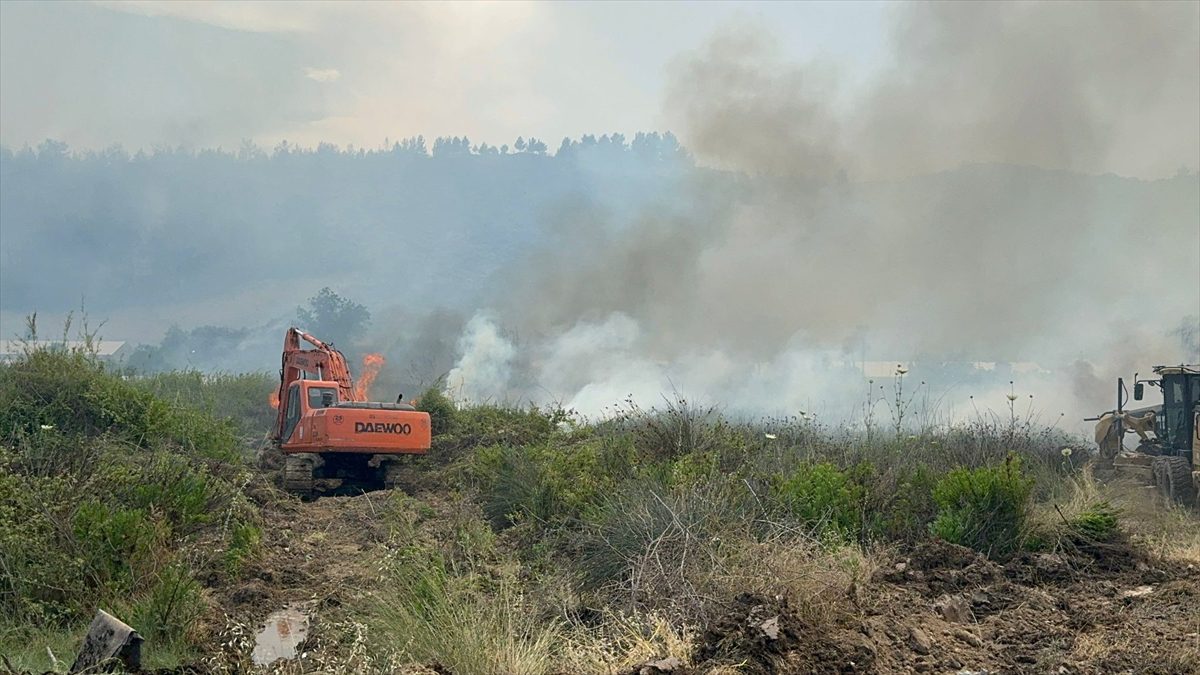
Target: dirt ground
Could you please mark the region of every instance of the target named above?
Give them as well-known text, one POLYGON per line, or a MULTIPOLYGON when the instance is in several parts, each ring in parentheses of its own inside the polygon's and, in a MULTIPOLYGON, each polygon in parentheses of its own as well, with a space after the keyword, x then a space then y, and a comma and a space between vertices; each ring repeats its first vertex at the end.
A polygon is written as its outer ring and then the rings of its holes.
MULTIPOLYGON (((739 596, 727 615, 701 629, 691 664, 636 667, 633 672, 870 673, 1152 673, 1173 674, 1200 673, 1200 567, 1152 559, 1127 543, 1097 545, 1069 552, 1025 554, 1002 566, 968 549, 937 541, 891 553, 871 579, 851 590, 844 618, 832 626, 809 626, 783 597, 739 596)), ((250 625, 290 602, 307 602, 316 616, 345 602, 346 594, 373 584, 373 555, 389 537, 389 523, 382 516, 392 493, 383 491, 351 497, 327 497, 304 503, 276 494, 264 499, 264 555, 247 569, 246 580, 233 587, 214 589, 215 599, 227 613, 250 625)), ((419 495, 429 518, 437 522, 450 506, 432 493, 419 495)))
POLYGON ((318 608, 337 604, 347 589, 361 588, 372 581, 374 553, 388 538, 388 524, 380 515, 391 493, 385 490, 349 497, 327 497, 305 503, 282 495, 274 495, 263 503, 264 530, 262 556, 250 563, 243 574, 244 580, 235 586, 217 589, 216 599, 226 613, 248 623, 259 621, 271 612, 290 603, 310 603, 318 608))
POLYGON ((1171 568, 1146 560, 1124 544, 1071 554, 1028 554, 1001 567, 971 550, 941 542, 930 542, 901 555, 853 595, 859 611, 834 629, 806 626, 781 598, 741 597, 738 608, 704 632, 695 671, 741 663, 747 672, 826 673, 1200 673, 1200 568, 1171 568))

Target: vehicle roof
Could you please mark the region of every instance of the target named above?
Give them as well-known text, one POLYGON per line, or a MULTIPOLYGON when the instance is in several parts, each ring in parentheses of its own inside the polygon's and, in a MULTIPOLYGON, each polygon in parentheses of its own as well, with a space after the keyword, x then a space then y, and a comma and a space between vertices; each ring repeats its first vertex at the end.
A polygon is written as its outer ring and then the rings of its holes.
POLYGON ((1156 374, 1163 375, 1185 374, 1200 375, 1200 365, 1195 364, 1187 365, 1182 364, 1171 366, 1155 366, 1153 370, 1156 374))

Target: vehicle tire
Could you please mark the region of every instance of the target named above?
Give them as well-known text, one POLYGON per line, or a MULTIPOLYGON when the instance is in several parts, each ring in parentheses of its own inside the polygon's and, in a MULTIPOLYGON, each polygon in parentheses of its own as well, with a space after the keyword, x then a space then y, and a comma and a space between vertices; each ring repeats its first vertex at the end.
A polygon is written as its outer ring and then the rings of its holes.
POLYGON ((1195 499, 1191 465, 1184 457, 1173 456, 1164 458, 1165 474, 1169 497, 1177 503, 1190 507, 1195 499))
POLYGON ((1153 485, 1162 496, 1169 498, 1169 484, 1166 472, 1166 462, 1164 457, 1155 457, 1151 464, 1151 469, 1153 480, 1153 485))
POLYGON ((283 487, 285 491, 306 500, 311 499, 313 495, 313 463, 310 458, 294 455, 286 455, 283 477, 283 487))

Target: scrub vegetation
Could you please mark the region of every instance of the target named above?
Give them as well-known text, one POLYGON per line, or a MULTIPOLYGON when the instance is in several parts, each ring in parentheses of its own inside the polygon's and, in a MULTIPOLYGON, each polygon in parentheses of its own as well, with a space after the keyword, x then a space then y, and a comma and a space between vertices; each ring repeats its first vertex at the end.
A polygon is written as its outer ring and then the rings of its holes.
POLYGON ((149 664, 233 673, 253 669, 250 634, 267 613, 287 602, 308 602, 314 626, 297 659, 273 665, 275 671, 513 673, 596 672, 813 672, 853 661, 862 672, 969 666, 1003 670, 1017 655, 1041 663, 1100 669, 1131 667, 1169 657, 1174 668, 1197 664, 1195 579, 1195 514, 1157 506, 1152 517, 1127 517, 1144 506, 1144 494, 1095 477, 1082 441, 1012 419, 868 434, 801 416, 738 421, 679 397, 647 409, 628 401, 604 421, 589 421, 562 409, 457 404, 436 386, 417 400, 435 419, 434 449, 414 464, 407 489, 298 502, 270 485, 274 477, 251 460, 269 425, 272 378, 175 372, 147 376, 109 371, 85 350, 36 350, 0 368, 0 650, 15 669, 64 671, 94 609, 109 609, 145 635, 149 664), (1087 609, 1098 582, 1123 593, 1147 578, 1155 589, 1122 601, 1138 612, 1165 611, 1163 652, 1121 642, 1123 628, 1048 606, 1039 616, 1048 635, 1084 621, 1056 643, 1018 634, 996 605, 1031 608, 1035 593, 1069 595, 1087 609), (929 606, 971 593, 966 626, 952 625, 929 606), (1169 592, 1169 609, 1146 605, 1169 592), (908 634, 945 628, 923 640, 908 634), (1018 646, 1002 649, 1001 634, 1018 646))

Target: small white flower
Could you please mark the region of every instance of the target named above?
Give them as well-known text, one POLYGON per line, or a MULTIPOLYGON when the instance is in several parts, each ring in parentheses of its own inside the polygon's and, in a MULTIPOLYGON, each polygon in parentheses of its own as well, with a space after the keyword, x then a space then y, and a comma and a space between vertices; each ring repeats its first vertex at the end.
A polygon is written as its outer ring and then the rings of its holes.
POLYGON ((1018 398, 1017 395, 1013 394, 1008 394, 1007 397, 1009 401, 1014 401, 1018 398))
POLYGON ((770 440, 774 440, 778 437, 774 434, 768 433, 764 433, 764 437, 770 440))
POLYGON ((898 364, 897 368, 897 372, 899 375, 903 375, 909 372, 907 368, 902 365, 898 364))
POLYGON ((43 430, 52 430, 55 428, 54 425, 49 425, 43 424, 39 427, 43 430))
POLYGON ((1065 457, 1069 457, 1071 456, 1073 451, 1070 447, 1065 447, 1061 449, 1061 454, 1065 457))

